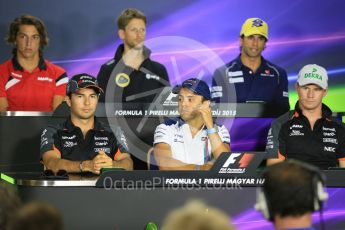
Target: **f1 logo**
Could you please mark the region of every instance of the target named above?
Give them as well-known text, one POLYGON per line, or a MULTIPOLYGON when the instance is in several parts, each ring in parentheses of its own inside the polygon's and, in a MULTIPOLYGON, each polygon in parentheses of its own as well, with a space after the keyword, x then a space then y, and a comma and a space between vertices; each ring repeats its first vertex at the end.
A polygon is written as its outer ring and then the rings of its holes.
POLYGON ((234 164, 236 162, 236 158, 240 156, 242 154, 240 153, 232 153, 222 167, 227 167, 225 168, 229 167, 230 164, 234 164))
POLYGON ((170 93, 166 100, 166 101, 170 101, 175 97, 177 97, 177 94, 170 93))

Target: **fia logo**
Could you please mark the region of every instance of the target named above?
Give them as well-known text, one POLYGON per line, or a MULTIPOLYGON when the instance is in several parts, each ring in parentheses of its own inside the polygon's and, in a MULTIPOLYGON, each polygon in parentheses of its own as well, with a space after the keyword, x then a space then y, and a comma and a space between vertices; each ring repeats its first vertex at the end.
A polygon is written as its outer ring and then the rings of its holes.
POLYGON ((245 173, 246 168, 248 165, 253 156, 252 154, 240 153, 231 153, 230 155, 223 165, 219 171, 219 173, 225 174, 234 173, 245 173))

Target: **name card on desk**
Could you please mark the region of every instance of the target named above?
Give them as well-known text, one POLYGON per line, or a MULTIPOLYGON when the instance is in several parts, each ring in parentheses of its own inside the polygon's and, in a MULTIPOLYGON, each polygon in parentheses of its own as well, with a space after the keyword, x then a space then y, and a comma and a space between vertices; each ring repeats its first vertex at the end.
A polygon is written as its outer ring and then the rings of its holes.
POLYGON ((222 188, 234 189, 240 186, 257 186, 262 184, 263 180, 258 177, 257 168, 266 155, 262 152, 233 152, 231 153, 223 153, 217 160, 211 170, 207 171, 132 171, 128 172, 122 171, 114 172, 110 171, 102 174, 96 183, 96 187, 108 189, 148 189, 161 188, 165 189, 184 188, 189 188, 193 189, 202 188, 207 188, 211 189, 222 188))

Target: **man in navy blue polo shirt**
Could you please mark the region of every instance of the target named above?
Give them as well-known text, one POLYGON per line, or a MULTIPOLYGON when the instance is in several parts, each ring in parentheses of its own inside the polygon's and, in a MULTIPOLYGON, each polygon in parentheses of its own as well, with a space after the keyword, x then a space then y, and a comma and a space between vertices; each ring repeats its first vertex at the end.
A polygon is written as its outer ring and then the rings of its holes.
POLYGON ((98 121, 94 115, 97 107, 99 96, 103 91, 98 85, 97 81, 93 76, 86 74, 77 74, 69 82, 67 86, 67 103, 71 109, 70 117, 62 124, 49 126, 43 130, 41 137, 41 148, 40 150, 43 162, 46 168, 56 172, 61 169, 71 172, 91 172, 96 174, 100 173, 101 168, 116 167, 123 168, 128 170, 132 170, 132 161, 129 155, 125 136, 119 128, 113 133, 110 128, 98 121))
POLYGON ((241 53, 236 59, 219 68, 214 72, 212 84, 212 98, 218 103, 226 103, 231 102, 236 103, 259 102, 263 103, 277 114, 281 114, 289 110, 288 91, 288 83, 286 71, 278 66, 266 60, 262 55, 264 49, 268 40, 268 26, 266 22, 259 18, 248 18, 245 22, 240 33, 240 47, 241 53))

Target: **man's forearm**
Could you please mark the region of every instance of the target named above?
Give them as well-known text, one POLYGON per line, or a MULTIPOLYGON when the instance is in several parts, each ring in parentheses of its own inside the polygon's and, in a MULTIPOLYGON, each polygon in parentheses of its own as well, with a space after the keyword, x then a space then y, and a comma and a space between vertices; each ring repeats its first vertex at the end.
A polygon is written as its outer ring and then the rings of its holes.
POLYGON ((225 152, 229 152, 230 150, 230 146, 224 143, 223 143, 218 133, 213 133, 215 134, 209 134, 208 136, 210 141, 212 154, 213 154, 214 158, 217 159, 221 153, 225 152))
POLYGON ((129 158, 124 158, 126 159, 118 160, 113 161, 113 167, 117 167, 126 169, 127 170, 133 170, 133 163, 131 159, 129 158))
POLYGON ((65 170, 68 172, 80 172, 80 162, 78 161, 72 161, 64 159, 60 159, 56 158, 57 159, 51 159, 46 162, 45 165, 48 169, 50 169, 55 172, 59 171, 60 170, 65 170))
POLYGON ((175 159, 171 158, 167 158, 162 162, 160 163, 159 168, 161 170, 209 170, 212 166, 214 164, 207 162, 206 164, 202 165, 191 164, 187 164, 175 159))

